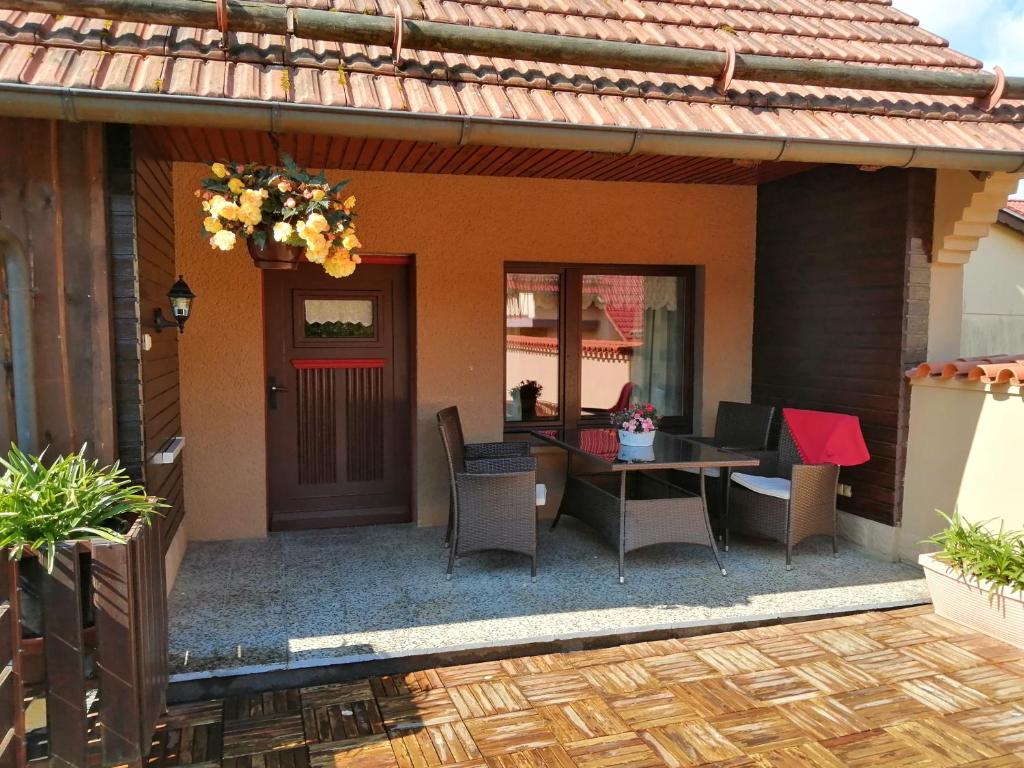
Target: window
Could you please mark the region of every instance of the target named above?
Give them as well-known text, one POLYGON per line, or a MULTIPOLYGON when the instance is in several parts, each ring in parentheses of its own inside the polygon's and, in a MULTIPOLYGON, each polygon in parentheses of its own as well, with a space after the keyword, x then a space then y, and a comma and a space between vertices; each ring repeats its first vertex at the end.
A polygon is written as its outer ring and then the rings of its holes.
POLYGON ((319 299, 303 299, 303 329, 305 338, 373 338, 375 334, 373 301, 361 299, 319 299))
POLYGON ((526 265, 508 265, 505 276, 506 330, 505 357, 505 417, 508 430, 540 426, 576 426, 607 421, 608 412, 633 400, 652 401, 666 417, 666 427, 688 430, 692 427, 692 342, 693 268, 526 265))

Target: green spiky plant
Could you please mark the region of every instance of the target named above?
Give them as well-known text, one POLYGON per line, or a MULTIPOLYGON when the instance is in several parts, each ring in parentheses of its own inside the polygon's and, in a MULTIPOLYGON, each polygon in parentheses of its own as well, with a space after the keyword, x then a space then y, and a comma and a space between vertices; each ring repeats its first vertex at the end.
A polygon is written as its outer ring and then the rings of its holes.
POLYGON ((136 517, 147 522, 165 506, 158 499, 147 497, 142 487, 133 484, 119 464, 101 467, 97 461, 88 461, 85 446, 78 452, 46 462, 43 455, 35 456, 26 454, 13 445, 5 458, 0 458, 3 474, 0 478, 0 547, 9 548, 11 559, 20 559, 29 551, 45 558, 47 570, 52 573, 56 548, 61 541, 97 538, 123 544, 129 526, 136 517))
POLYGON ((1002 586, 1017 592, 1024 592, 1024 531, 1004 531, 1001 525, 995 532, 990 528, 992 521, 972 523, 966 521, 958 514, 950 516, 938 510, 939 515, 945 519, 947 528, 926 541, 939 547, 935 557, 946 565, 955 569, 963 575, 990 582, 993 593, 1002 586))

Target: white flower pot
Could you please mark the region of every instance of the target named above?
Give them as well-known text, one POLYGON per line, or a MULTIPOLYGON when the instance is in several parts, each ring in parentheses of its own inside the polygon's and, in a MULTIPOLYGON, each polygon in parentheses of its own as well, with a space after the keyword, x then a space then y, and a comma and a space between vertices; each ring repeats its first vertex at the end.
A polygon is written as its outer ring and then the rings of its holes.
POLYGON ((620 444, 625 446, 644 447, 649 447, 653 445, 655 440, 656 430, 654 431, 636 433, 619 429, 618 434, 620 444))
POLYGON ((1024 648, 1024 596, 1019 592, 1013 592, 1004 587, 992 591, 990 582, 964 576, 954 569, 949 567, 930 554, 921 554, 918 563, 923 567, 936 614, 1016 647, 1024 648))

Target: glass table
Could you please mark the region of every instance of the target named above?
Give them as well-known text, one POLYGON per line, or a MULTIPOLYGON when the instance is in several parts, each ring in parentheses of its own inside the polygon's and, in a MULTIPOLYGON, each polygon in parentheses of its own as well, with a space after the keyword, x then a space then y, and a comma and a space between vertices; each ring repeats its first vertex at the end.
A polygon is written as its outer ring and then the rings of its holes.
POLYGON ((727 469, 757 467, 760 460, 659 431, 651 448, 624 446, 619 443, 617 430, 606 428, 586 428, 570 430, 538 430, 531 432, 536 438, 569 452, 565 491, 552 527, 556 527, 562 515, 572 516, 592 526, 619 552, 619 583, 625 582, 625 553, 658 543, 692 543, 710 547, 723 577, 727 572, 722 565, 708 515, 705 470, 712 468, 727 469), (700 494, 695 494, 671 482, 670 470, 698 470, 700 474, 700 494), (581 473, 574 472, 575 459, 583 459, 588 466, 581 473))

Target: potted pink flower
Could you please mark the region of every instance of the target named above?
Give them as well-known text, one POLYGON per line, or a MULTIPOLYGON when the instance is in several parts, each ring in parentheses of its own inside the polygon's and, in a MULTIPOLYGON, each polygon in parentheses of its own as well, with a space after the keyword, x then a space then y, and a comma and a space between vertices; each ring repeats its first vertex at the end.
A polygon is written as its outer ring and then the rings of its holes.
POLYGON ((613 425, 618 428, 619 441, 622 445, 629 446, 648 447, 653 445, 661 417, 654 405, 649 403, 637 402, 620 411, 614 412, 611 417, 613 425))

